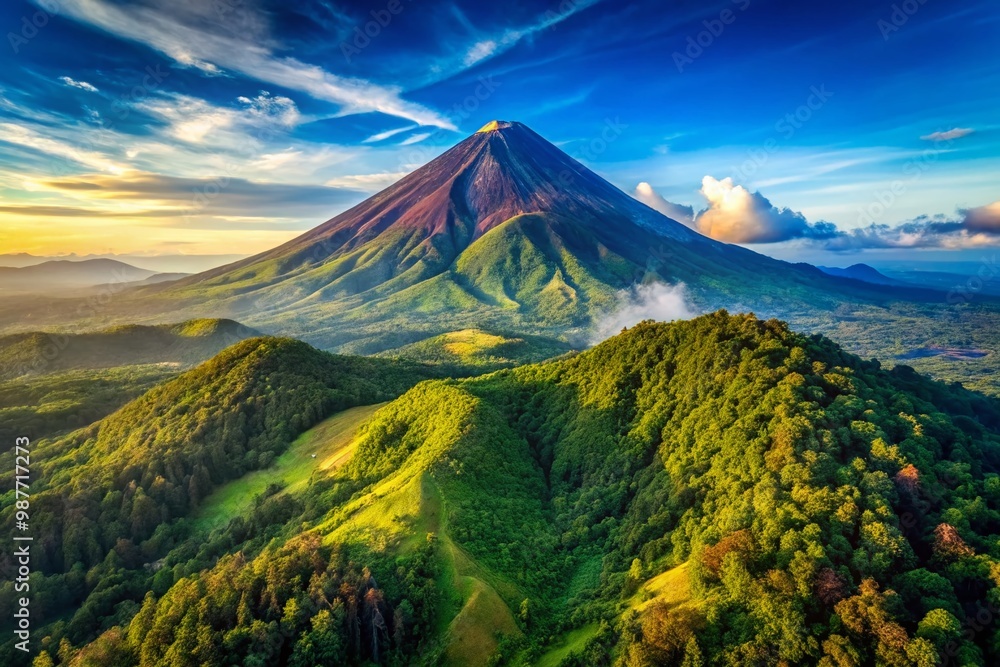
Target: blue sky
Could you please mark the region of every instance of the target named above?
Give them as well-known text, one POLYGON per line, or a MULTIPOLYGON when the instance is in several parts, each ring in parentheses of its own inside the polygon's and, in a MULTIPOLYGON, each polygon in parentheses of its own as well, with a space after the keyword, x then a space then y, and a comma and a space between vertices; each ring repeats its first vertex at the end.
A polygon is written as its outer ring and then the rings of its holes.
POLYGON ((436 2, 431 0, 336 1, 192 0, 13 0, 0 7, 0 207, 0 247, 9 253, 249 253, 267 249, 323 221, 395 181, 494 118, 520 120, 623 189, 652 204, 710 235, 784 257, 854 261, 865 252, 966 252, 1000 244, 1000 56, 1000 11, 995 2, 768 2, 757 0, 664 3, 585 0, 529 3, 436 2))

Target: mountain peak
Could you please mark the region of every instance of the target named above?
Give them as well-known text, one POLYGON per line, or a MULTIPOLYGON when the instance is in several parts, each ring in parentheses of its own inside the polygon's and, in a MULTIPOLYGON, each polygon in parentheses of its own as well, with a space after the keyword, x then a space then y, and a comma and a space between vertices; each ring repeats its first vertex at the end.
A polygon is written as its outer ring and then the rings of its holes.
POLYGON ((476 134, 483 133, 487 133, 510 128, 515 124, 509 121, 493 120, 488 123, 478 130, 476 134))

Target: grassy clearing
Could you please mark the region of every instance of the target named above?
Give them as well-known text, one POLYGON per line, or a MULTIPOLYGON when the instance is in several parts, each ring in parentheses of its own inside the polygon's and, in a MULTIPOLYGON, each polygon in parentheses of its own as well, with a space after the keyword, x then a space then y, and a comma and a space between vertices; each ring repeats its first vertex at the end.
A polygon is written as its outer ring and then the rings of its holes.
MULTIPOLYGON (((661 601, 672 607, 691 603, 691 594, 689 564, 685 563, 668 570, 646 581, 627 603, 626 610, 634 610, 641 613, 654 602, 661 601)), ((567 632, 552 645, 535 663, 535 667, 556 667, 574 652, 582 650, 586 644, 598 632, 599 623, 592 623, 567 632)), ((594 563, 585 562, 574 577, 571 587, 582 588, 593 575, 594 563)))
POLYGON ((573 652, 582 650, 586 643, 598 632, 599 624, 595 622, 568 632, 535 663, 535 667, 556 667, 573 652))
POLYGON ((442 593, 436 615, 438 619, 436 634, 444 638, 443 666, 484 665, 496 649, 499 635, 520 633, 513 614, 498 589, 511 593, 517 589, 485 570, 449 537, 447 526, 447 512, 442 492, 428 470, 409 477, 404 469, 375 486, 372 491, 349 506, 348 517, 325 536, 327 541, 360 544, 373 551, 403 553, 426 543, 428 534, 435 533, 438 542, 439 582, 442 593))
POLYGON ((337 468, 348 460, 354 448, 354 434, 359 425, 385 403, 348 409, 322 422, 297 438, 281 456, 268 468, 252 472, 217 489, 204 501, 195 518, 198 527, 208 529, 221 525, 251 506, 253 499, 273 483, 283 484, 286 492, 295 492, 302 489, 315 471, 327 471, 337 468))
POLYGON ((689 563, 684 563, 652 578, 646 582, 629 602, 629 608, 641 612, 654 602, 658 601, 663 602, 672 607, 684 604, 691 600, 691 592, 689 563))
POLYGON ((497 648, 499 636, 521 634, 510 608, 496 588, 510 589, 514 587, 506 582, 500 582, 473 559, 459 546, 453 542, 448 534, 444 501, 436 484, 432 481, 438 502, 440 522, 438 532, 447 580, 451 585, 449 590, 455 594, 445 596, 444 605, 452 608, 443 610, 439 617, 443 621, 452 620, 447 624, 446 647, 442 661, 442 665, 458 667, 486 664, 497 648), (459 606, 458 613, 454 613, 456 598, 459 606))

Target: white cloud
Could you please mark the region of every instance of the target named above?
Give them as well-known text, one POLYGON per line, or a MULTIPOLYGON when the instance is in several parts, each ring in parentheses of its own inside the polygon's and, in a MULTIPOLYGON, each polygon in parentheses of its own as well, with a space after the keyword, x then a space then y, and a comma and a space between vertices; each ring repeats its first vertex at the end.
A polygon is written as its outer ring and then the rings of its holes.
MULTIPOLYGON (((197 68, 208 74, 219 74, 221 69, 235 71, 251 78, 307 93, 312 97, 339 105, 343 114, 378 112, 408 119, 418 124, 453 129, 455 125, 441 114, 421 105, 402 100, 400 88, 380 85, 361 79, 342 77, 331 73, 318 66, 275 54, 273 40, 267 38, 260 26, 251 26, 257 34, 227 26, 230 34, 223 34, 218 24, 214 29, 209 10, 184 3, 180 10, 175 11, 176 3, 158 0, 146 5, 125 5, 99 0, 61 0, 60 13, 126 39, 142 43, 170 57, 180 64, 197 68)), ((248 14, 258 14, 242 10, 235 14, 241 19, 248 14)), ((226 19, 215 17, 216 23, 226 19)), ((43 0, 32 0, 38 5, 43 0)), ((207 8, 214 3, 203 3, 207 8)))
POLYGON ((487 58, 496 53, 499 45, 495 40, 488 39, 476 43, 468 49, 464 61, 464 65, 470 66, 487 58))
MULTIPOLYGON (((560 23, 581 11, 597 4, 601 0, 568 0, 558 5, 558 10, 547 10, 535 23, 516 29, 508 29, 497 35, 480 38, 467 49, 463 58, 463 66, 469 67, 495 56, 503 53, 512 48, 522 40, 533 36, 560 23)), ((471 27, 463 17, 462 22, 467 29, 471 27)))
POLYGON ((620 291, 618 295, 619 304, 613 312, 601 319, 595 330, 592 342, 596 343, 618 333, 623 328, 632 326, 644 320, 669 321, 692 318, 695 314, 695 310, 688 302, 683 284, 670 285, 659 282, 635 286, 630 289, 620 291))
POLYGON ((66 141, 47 136, 25 124, 0 123, 0 141, 22 146, 57 158, 62 158, 99 171, 115 174, 122 174, 129 170, 127 166, 117 163, 105 154, 95 150, 83 150, 66 141))
POLYGON ((58 79, 66 85, 72 87, 95 93, 99 92, 98 88, 85 81, 78 81, 67 76, 63 76, 58 79))
POLYGON ((717 240, 734 243, 772 243, 798 238, 830 238, 836 234, 836 226, 827 222, 809 223, 801 213, 785 208, 776 207, 759 192, 751 192, 742 186, 735 185, 730 177, 720 180, 707 175, 703 178, 701 192, 708 202, 708 208, 698 214, 696 221, 698 232, 717 240))
POLYGON ((401 133, 415 129, 420 126, 416 125, 409 125, 404 127, 389 130, 375 134, 363 140, 362 143, 374 143, 379 142, 401 133))
POLYGON ((966 229, 975 232, 982 232, 994 234, 1000 234, 1000 200, 991 204, 970 209, 963 211, 963 222, 966 229))
POLYGON ((400 146, 406 146, 418 143, 432 136, 432 133, 419 133, 407 138, 399 143, 400 146))
POLYGON ((632 196, 648 206, 674 220, 682 223, 690 227, 694 227, 694 207, 681 205, 668 201, 655 191, 648 182, 640 182, 636 187, 632 196))
POLYGON ((921 137, 922 140, 931 141, 948 141, 964 137, 974 133, 975 130, 970 128, 955 128, 945 131, 938 131, 921 137))
POLYGON ((146 100, 136 105, 139 109, 167 123, 166 135, 190 144, 206 144, 224 147, 245 143, 250 139, 249 134, 254 130, 269 130, 275 132, 293 127, 300 122, 301 117, 293 101, 282 96, 272 97, 267 91, 263 91, 255 98, 241 97, 237 98, 238 107, 222 107, 214 105, 200 98, 177 94, 163 95, 146 100))

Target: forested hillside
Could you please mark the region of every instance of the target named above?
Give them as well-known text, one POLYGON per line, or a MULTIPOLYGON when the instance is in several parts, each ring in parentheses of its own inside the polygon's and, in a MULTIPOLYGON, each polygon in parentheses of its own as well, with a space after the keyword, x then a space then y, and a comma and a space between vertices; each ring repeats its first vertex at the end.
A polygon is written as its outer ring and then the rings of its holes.
MULTIPOLYGON (((331 414, 352 406, 369 404, 391 399, 434 372, 411 362, 333 356, 289 339, 255 338, 232 346, 209 362, 155 388, 99 422, 64 437, 37 443, 32 452, 33 576, 33 619, 37 625, 53 619, 87 600, 65 628, 74 639, 89 636, 115 614, 115 606, 130 598, 141 600, 152 564, 175 546, 192 538, 191 527, 180 520, 190 515, 213 489, 250 471, 268 467, 299 433, 331 414)), ((9 610, 14 598, 11 553, 5 552, 0 559, 6 582, 0 589, 0 605, 9 610)), ((3 496, 3 525, 13 531, 14 494, 8 485, 3 496)))
MULTIPOLYGON (((253 515, 238 517, 197 546, 177 543, 150 584, 97 623, 53 635, 37 665, 412 665, 823 665, 990 665, 1000 660, 1000 630, 993 619, 1000 599, 1000 409, 992 399, 848 355, 827 339, 796 334, 781 322, 718 313, 674 324, 643 323, 578 356, 469 379, 423 382, 373 415, 355 434, 351 461, 317 476, 301 494, 264 493, 253 515)), ((112 477, 94 471, 91 478, 116 489, 100 543, 71 553, 95 568, 156 542, 156 538, 102 555, 124 521, 137 536, 152 534, 136 504, 156 493, 167 508, 190 502, 199 465, 214 484, 274 451, 273 440, 262 436, 235 448, 226 436, 228 410, 178 413, 154 393, 73 441, 103 455, 128 442, 112 477), (198 441, 218 444, 195 456, 183 485, 171 466, 191 428, 156 429, 198 422, 198 441), (162 415, 130 436, 120 429, 131 409, 161 405, 162 415)), ((248 403, 266 386, 297 395, 298 379, 248 385, 231 407, 248 403)), ((265 401, 268 424, 294 419, 287 397, 265 401)), ((317 379, 294 363, 316 361, 305 346, 281 367, 317 379)), ((60 501, 89 502, 68 477, 60 501)), ((57 479, 67 458, 46 458, 46 478, 57 479)), ((64 544, 50 566, 74 572, 64 544)), ((244 347, 295 344, 269 341, 244 347)), ((199 391, 214 386, 208 373, 199 391)))

